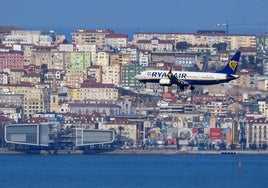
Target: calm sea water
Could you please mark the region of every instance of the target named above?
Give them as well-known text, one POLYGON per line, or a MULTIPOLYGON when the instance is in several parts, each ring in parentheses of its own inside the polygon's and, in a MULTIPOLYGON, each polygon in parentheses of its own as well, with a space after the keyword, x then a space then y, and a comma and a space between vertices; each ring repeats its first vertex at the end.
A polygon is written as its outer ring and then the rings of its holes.
POLYGON ((0 187, 18 187, 22 188, 43 187, 59 187, 63 188, 68 187, 131 187, 186 187, 190 188, 195 187, 237 187, 246 188, 250 187, 259 188, 268 186, 268 156, 264 155, 45 155, 0 155, 0 187), (238 162, 242 162, 242 168, 238 168, 238 162))

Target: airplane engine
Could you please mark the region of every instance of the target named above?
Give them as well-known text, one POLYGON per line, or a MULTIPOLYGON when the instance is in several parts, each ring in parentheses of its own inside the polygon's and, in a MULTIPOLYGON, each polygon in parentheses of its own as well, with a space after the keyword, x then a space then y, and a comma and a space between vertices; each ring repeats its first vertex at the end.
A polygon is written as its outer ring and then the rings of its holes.
POLYGON ((172 84, 170 79, 160 79, 159 82, 160 85, 163 86, 171 86, 172 84))

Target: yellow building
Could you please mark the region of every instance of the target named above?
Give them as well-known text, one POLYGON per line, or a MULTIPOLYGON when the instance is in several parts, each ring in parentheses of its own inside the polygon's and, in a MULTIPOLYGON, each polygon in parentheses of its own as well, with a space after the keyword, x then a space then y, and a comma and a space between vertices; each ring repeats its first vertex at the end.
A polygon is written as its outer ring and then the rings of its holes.
POLYGON ((109 65, 109 53, 104 51, 100 51, 96 53, 96 61, 92 63, 94 64, 92 65, 96 65, 105 66, 109 65))
POLYGON ((8 93, 17 94, 23 94, 24 96, 24 116, 29 117, 35 113, 49 111, 49 105, 50 107, 49 100, 49 86, 43 85, 36 85, 29 83, 22 83, 18 84, 2 85, 1 88, 8 93))
POLYGON ((113 84, 105 84, 97 83, 83 82, 85 83, 81 84, 80 93, 80 100, 117 100, 118 98, 118 91, 114 86, 113 84))
POLYGON ((258 76, 258 89, 266 91, 268 91, 268 76, 258 76))
POLYGON ((69 98, 70 96, 72 101, 80 100, 80 88, 70 88, 68 91, 67 96, 68 94, 69 98))

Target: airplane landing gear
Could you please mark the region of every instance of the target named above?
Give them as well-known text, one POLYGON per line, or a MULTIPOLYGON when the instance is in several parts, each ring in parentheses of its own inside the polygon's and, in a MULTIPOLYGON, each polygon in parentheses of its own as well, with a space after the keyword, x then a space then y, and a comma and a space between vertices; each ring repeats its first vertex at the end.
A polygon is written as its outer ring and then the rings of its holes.
POLYGON ((190 88, 191 92, 192 91, 196 88, 195 87, 191 85, 190 88))

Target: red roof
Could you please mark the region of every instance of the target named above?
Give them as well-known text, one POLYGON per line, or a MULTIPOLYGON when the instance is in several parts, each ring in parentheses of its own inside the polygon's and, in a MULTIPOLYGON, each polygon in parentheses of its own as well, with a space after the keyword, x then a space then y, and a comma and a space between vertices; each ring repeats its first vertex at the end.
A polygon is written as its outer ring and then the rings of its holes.
POLYGON ((88 83, 82 83, 80 88, 114 88, 114 84, 109 84, 95 83, 90 83, 86 82, 88 83))
POLYGON ((125 34, 115 33, 108 33, 110 34, 106 34, 105 37, 108 38, 127 38, 129 37, 125 34))

